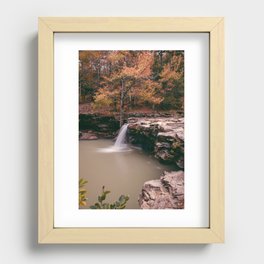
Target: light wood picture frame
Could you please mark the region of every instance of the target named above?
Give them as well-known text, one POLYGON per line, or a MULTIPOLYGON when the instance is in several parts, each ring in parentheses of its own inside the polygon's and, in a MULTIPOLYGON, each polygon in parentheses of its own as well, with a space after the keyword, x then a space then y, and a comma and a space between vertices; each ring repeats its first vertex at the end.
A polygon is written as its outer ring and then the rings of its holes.
POLYGON ((39 22, 39 32, 38 45, 39 59, 38 70, 39 74, 38 129, 39 147, 38 158, 38 241, 42 244, 62 243, 77 244, 156 244, 195 243, 224 243, 224 237, 224 19, 220 17, 205 18, 165 17, 147 18, 139 17, 135 18, 131 17, 103 18, 81 17, 76 18, 40 17, 39 22), (209 228, 58 228, 54 227, 54 33, 60 32, 89 32, 146 32, 160 32, 183 32, 208 33, 210 38, 210 81, 209 124, 210 128, 209 135, 210 144, 209 155, 209 228))

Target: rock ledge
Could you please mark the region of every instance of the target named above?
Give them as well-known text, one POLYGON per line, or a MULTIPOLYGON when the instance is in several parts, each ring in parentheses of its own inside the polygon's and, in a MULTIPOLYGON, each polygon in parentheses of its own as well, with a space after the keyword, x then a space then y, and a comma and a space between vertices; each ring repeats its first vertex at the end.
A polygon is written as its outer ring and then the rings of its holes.
POLYGON ((128 127, 129 140, 132 144, 139 145, 144 149, 149 152, 153 154, 158 159, 162 162, 170 164, 176 164, 180 170, 184 168, 184 118, 177 118, 171 117, 169 118, 129 118, 128 121, 129 126, 128 127))
POLYGON ((139 196, 139 204, 142 209, 184 209, 184 171, 172 171, 170 172, 166 172, 157 180, 153 180, 145 182, 143 186, 141 194, 139 196))

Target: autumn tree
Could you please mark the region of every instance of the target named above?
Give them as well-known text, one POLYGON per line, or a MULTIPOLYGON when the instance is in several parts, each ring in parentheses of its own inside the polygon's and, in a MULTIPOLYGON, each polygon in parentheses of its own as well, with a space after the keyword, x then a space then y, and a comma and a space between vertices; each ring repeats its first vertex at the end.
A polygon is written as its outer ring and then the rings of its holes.
POLYGON ((119 112, 120 118, 120 126, 124 121, 124 115, 126 111, 143 108, 155 110, 168 110, 173 109, 179 111, 183 109, 184 81, 184 55, 183 51, 170 51, 166 50, 148 51, 127 51, 79 51, 79 88, 80 102, 88 103, 95 111, 104 112, 119 112))
POLYGON ((112 67, 111 75, 104 77, 104 88, 99 89, 96 95, 95 102, 103 102, 107 104, 115 103, 119 103, 120 123, 120 127, 124 121, 124 109, 127 97, 131 97, 137 98, 153 104, 159 104, 163 99, 157 95, 156 91, 159 87, 158 83, 157 83, 151 79, 152 75, 153 56, 152 52, 148 51, 141 52, 137 51, 114 51, 109 54, 108 59, 111 63, 112 67), (109 100, 111 97, 113 101, 109 100))
POLYGON ((170 108, 180 109, 182 110, 184 106, 183 104, 184 102, 183 98, 184 92, 184 56, 182 51, 174 51, 172 52, 167 52, 164 57, 165 62, 159 75, 159 80, 163 88, 162 90, 164 94, 164 98, 163 105, 170 108))
POLYGON ((92 101, 95 93, 100 85, 100 84, 102 80, 101 75, 105 74, 104 73, 104 67, 106 63, 105 56, 108 53, 105 51, 80 51, 79 54, 79 94, 81 101, 86 96, 88 96, 88 101, 92 101))

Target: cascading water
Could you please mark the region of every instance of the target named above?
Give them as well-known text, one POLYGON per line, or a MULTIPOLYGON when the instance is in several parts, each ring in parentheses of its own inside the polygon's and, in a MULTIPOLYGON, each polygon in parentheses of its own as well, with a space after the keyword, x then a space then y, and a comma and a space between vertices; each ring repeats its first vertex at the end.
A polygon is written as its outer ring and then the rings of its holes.
POLYGON ((118 149, 123 148, 127 146, 125 143, 126 139, 126 136, 128 124, 124 124, 121 128, 118 134, 116 141, 114 145, 114 148, 118 149))
POLYGON ((100 149, 97 151, 102 152, 117 152, 130 151, 131 149, 127 146, 126 141, 126 137, 128 126, 128 124, 125 124, 121 127, 114 145, 108 148, 100 149))

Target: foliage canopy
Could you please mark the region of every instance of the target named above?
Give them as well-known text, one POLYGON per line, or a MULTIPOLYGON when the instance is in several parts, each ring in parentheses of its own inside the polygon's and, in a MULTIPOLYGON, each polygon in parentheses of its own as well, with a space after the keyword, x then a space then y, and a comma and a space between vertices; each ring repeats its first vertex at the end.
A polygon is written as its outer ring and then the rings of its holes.
POLYGON ((81 103, 89 103, 94 110, 103 110, 113 112, 119 112, 122 120, 125 111, 143 108, 148 108, 154 110, 175 110, 179 112, 183 110, 184 82, 184 51, 125 51, 114 51, 79 51, 79 91, 81 103))

